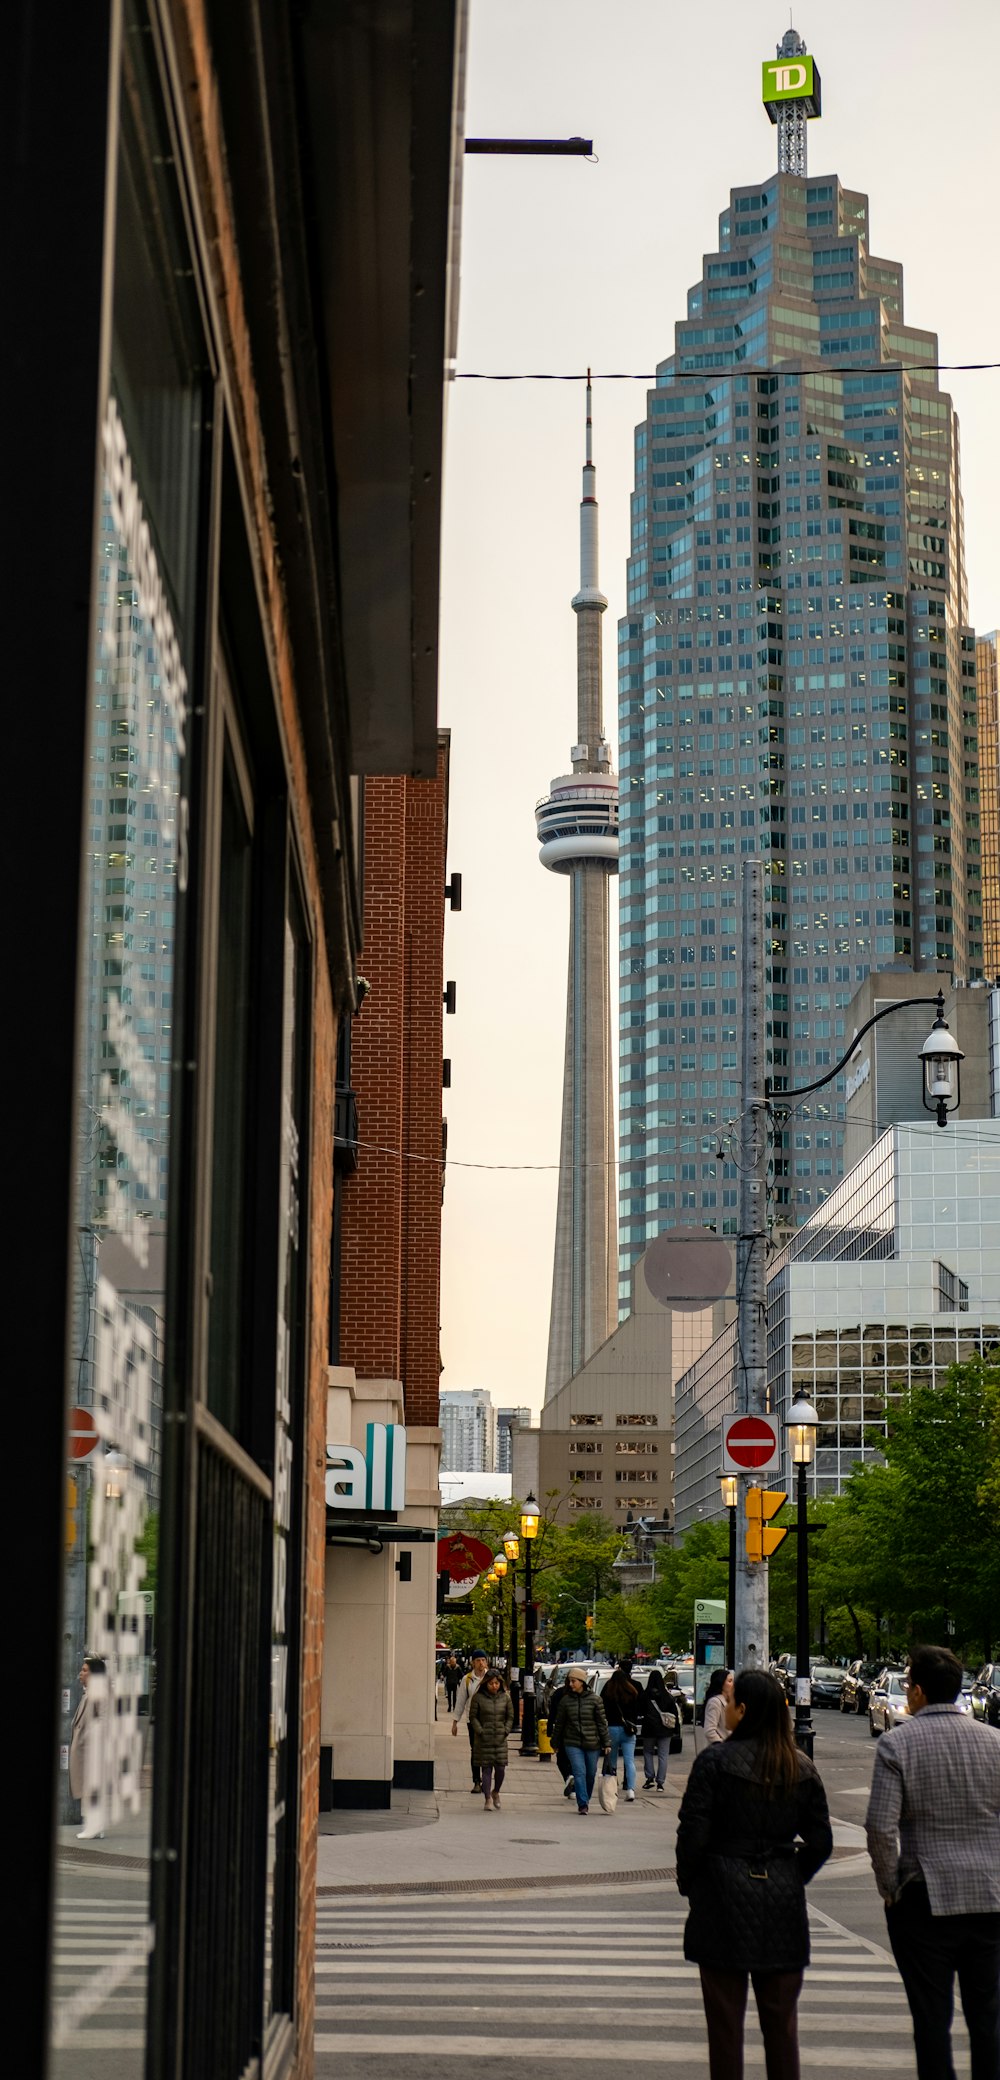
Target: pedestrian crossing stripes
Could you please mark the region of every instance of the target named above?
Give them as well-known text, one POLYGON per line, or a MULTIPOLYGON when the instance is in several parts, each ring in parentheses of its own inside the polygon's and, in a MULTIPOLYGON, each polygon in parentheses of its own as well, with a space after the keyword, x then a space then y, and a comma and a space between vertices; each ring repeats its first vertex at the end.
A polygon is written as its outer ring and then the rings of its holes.
MULTIPOLYGON (((350 2071, 353 2080, 374 2080, 376 2059, 383 2075, 398 2061, 408 2080, 430 2080, 430 2061, 472 2060, 499 2080, 527 2058, 608 2064, 611 2025, 617 2079, 656 2062, 702 2077, 708 2066, 698 1969, 683 1959, 685 1909, 672 1886, 638 1886, 610 1899, 537 1890, 524 1899, 357 1899, 321 1902, 318 1911, 316 1977, 317 2080, 350 2071)), ((889 1949, 855 1934, 817 1907, 810 1907, 812 1957, 798 2014, 802 2072, 840 2076, 856 2066, 861 2043, 867 2073, 913 2070, 912 2030, 907 2006, 889 1949)), ((763 2069, 763 2052, 751 1994, 746 2031, 746 2069, 763 2069)), ((954 2068, 959 2076, 969 2073, 967 2038, 956 2023, 954 2068)))
POLYGON ((70 2063, 54 2070, 72 2070, 72 2062, 82 2051, 109 2052, 139 2049, 145 2044, 146 1979, 153 1935, 145 1899, 124 1900, 119 1904, 94 1903, 81 1897, 65 1897, 57 1904, 53 1961, 52 2004, 52 2043, 55 2051, 71 2054, 70 2063))

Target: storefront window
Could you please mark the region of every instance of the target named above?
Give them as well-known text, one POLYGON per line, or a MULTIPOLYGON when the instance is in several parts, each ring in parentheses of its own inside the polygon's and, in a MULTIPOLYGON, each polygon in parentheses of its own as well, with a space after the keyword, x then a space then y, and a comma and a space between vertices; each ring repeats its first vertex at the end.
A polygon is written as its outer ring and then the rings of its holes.
POLYGON ((111 389, 104 410, 88 798, 85 810, 73 1315, 67 1489, 61 1788, 52 2023, 53 2074, 78 2075, 91 2055, 114 2080, 144 2071, 146 1975, 153 1939, 149 1906, 150 1812, 156 1744, 157 1563, 160 1514, 167 1229, 171 1192, 171 1104, 178 912, 187 881, 187 755, 204 372, 190 266, 171 177, 172 156, 142 69, 146 48, 130 23, 124 45, 111 389))

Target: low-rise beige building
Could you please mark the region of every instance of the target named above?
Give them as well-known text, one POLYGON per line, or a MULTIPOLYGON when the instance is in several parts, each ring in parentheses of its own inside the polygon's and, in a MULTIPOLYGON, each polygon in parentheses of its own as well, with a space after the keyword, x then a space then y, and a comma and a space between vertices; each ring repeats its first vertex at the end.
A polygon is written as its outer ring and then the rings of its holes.
POLYGON ((563 1522, 584 1511, 598 1512, 624 1528, 629 1515, 674 1519, 674 1384, 732 1318, 733 1301, 721 1300, 697 1309, 662 1306, 647 1286, 642 1257, 633 1268, 630 1313, 575 1376, 546 1400, 537 1427, 513 1429, 513 1492, 519 1496, 532 1490, 543 1504, 557 1497, 554 1515, 563 1522))

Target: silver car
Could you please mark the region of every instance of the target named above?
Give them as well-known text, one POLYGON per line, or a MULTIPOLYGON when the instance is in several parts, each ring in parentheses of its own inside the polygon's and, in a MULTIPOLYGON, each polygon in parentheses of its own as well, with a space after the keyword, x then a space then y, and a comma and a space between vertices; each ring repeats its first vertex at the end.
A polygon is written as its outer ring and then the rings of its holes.
POLYGON ((907 1688, 905 1675, 895 1671, 883 1671, 874 1684, 870 1694, 868 1711, 870 1732, 873 1739, 901 1724, 907 1713, 907 1688))

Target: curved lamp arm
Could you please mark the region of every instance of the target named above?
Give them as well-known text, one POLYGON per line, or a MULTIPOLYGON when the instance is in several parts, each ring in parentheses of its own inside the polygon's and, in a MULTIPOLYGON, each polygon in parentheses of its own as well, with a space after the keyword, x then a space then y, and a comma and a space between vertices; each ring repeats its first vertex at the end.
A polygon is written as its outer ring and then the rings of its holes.
POLYGON ((859 1042, 872 1027, 887 1016, 916 1004, 936 1006, 939 1018, 944 1019, 944 993, 940 990, 935 998, 902 998, 876 1012, 854 1035, 849 1047, 838 1063, 823 1077, 807 1085, 779 1093, 772 1093, 769 1079, 765 1089, 765 1100, 769 1110, 776 1111, 780 1109, 795 1110, 795 1101, 831 1083, 849 1061, 856 1050, 859 1042))

